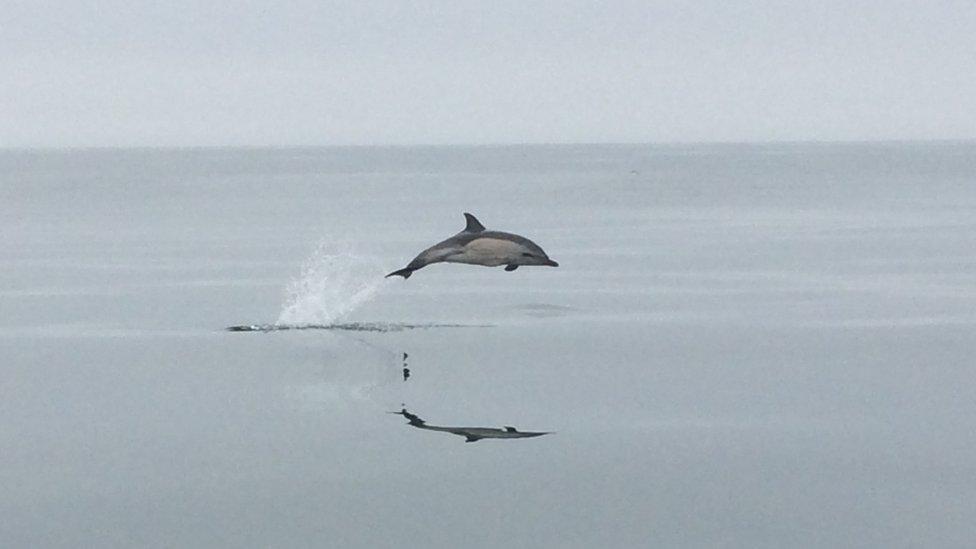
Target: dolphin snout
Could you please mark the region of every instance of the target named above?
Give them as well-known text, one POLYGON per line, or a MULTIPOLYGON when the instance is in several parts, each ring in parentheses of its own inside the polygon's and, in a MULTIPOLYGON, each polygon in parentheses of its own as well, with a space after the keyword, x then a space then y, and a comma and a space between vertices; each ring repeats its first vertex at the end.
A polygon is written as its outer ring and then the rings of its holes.
POLYGON ((557 267, 559 266, 558 262, 548 259, 546 263, 544 264, 547 266, 557 267))

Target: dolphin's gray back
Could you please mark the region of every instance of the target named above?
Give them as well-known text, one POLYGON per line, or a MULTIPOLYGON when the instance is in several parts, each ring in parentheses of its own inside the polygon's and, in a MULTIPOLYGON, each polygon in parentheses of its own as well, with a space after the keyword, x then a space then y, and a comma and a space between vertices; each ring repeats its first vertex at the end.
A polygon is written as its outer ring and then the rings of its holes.
POLYGON ((390 273, 386 277, 401 276, 406 279, 415 271, 431 264, 440 262, 461 263, 495 267, 504 265, 507 271, 511 271, 523 265, 543 265, 555 267, 559 264, 550 259, 542 248, 531 240, 520 235, 499 231, 488 231, 471 213, 464 213, 467 223, 464 230, 422 251, 404 268, 390 273))
POLYGON ((407 268, 416 269, 434 262, 442 261, 447 257, 462 250, 467 244, 479 239, 492 239, 513 242, 534 252, 544 254, 543 250, 537 244, 522 236, 500 231, 469 232, 463 231, 426 249, 411 261, 407 268))

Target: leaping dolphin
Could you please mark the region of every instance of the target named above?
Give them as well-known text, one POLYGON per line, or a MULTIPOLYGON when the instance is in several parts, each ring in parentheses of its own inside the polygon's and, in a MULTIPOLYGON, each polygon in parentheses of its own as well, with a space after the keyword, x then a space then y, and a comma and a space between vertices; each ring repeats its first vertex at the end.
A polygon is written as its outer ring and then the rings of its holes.
POLYGON ((409 412, 404 408, 399 412, 388 412, 394 414, 402 415, 408 420, 408 424, 417 428, 435 431, 446 432, 465 437, 465 442, 475 442, 487 438, 530 438, 550 434, 549 432, 523 432, 519 431, 514 427, 507 426, 503 429, 479 427, 459 427, 437 426, 427 425, 425 421, 418 416, 409 412))
POLYGON ((525 237, 500 231, 489 231, 471 214, 465 212, 466 226, 463 231, 425 250, 415 257, 405 268, 393 272, 385 276, 401 276, 405 279, 409 278, 414 271, 434 263, 444 262, 472 264, 493 267, 505 265, 505 271, 513 271, 520 266, 538 265, 558 267, 558 263, 550 259, 541 247, 525 237))

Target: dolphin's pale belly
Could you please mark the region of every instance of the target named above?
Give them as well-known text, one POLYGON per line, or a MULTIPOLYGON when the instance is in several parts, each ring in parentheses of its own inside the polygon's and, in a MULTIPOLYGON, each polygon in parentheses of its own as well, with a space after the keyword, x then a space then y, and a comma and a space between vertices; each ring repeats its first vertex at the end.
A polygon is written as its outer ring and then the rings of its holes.
POLYGON ((518 264, 523 252, 527 251, 525 247, 512 241, 493 238, 477 238, 466 244, 459 253, 454 254, 444 260, 448 262, 474 264, 488 266, 498 266, 512 264, 518 264))

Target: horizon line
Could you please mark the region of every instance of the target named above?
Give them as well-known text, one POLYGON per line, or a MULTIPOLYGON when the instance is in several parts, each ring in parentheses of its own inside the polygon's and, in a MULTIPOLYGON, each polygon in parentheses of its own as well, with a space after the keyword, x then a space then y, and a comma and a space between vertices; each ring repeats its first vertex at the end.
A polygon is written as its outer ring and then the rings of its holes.
POLYGON ((301 149, 420 148, 483 148, 534 147, 609 146, 704 146, 725 145, 729 146, 756 145, 822 145, 891 144, 954 143, 959 144, 976 143, 976 136, 967 138, 902 138, 880 139, 836 139, 745 140, 687 141, 556 141, 496 142, 422 143, 370 143, 273 145, 269 144, 218 144, 160 145, 26 145, 0 146, 0 151, 9 152, 52 151, 143 150, 208 150, 235 149, 254 150, 263 149, 278 150, 301 149))

